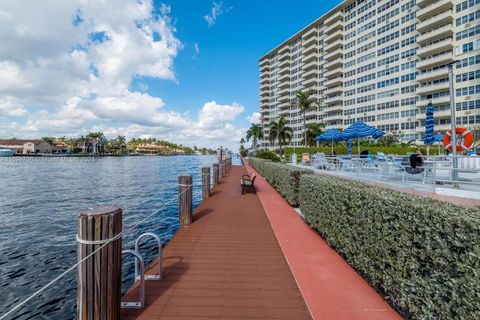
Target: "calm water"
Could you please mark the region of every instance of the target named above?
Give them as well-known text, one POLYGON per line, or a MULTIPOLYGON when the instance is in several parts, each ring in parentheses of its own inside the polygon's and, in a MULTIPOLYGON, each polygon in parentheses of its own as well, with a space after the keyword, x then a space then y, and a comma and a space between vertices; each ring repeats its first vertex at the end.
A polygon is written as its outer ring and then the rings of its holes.
MULTIPOLYGON (((0 316, 26 297, 43 286, 76 262, 76 245, 75 240, 78 213, 84 208, 99 205, 114 204, 124 209, 124 229, 130 229, 123 237, 123 249, 133 249, 134 239, 143 232, 150 231, 159 235, 165 244, 178 229, 177 202, 177 176, 192 174, 194 182, 193 195, 195 207, 201 199, 200 167, 212 165, 215 160, 214 156, 178 156, 171 157, 54 158, 0 158, 0 316), (131 228, 172 198, 176 200, 137 228, 131 228)), ((74 319, 76 314, 76 269, 15 314, 11 319, 74 319)), ((132 282, 133 262, 124 264, 123 284, 126 289, 132 282)), ((147 263, 154 256, 156 248, 152 243, 141 253, 147 255, 147 263)))

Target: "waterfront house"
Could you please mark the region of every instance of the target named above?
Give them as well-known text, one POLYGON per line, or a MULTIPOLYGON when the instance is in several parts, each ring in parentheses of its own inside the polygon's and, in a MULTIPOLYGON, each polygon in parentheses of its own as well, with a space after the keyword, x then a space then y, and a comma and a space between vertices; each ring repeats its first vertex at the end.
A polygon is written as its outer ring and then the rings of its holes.
POLYGON ((0 139, 0 147, 7 148, 16 151, 17 154, 32 154, 47 153, 51 153, 51 148, 50 144, 42 140, 34 139, 30 140, 26 139, 0 139))

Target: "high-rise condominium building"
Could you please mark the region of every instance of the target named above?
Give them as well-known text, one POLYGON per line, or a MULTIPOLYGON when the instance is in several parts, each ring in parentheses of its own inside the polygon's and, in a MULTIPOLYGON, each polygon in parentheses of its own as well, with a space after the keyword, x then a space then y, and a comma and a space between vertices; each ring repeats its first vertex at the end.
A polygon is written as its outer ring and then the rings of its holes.
POLYGON ((293 145, 303 145, 303 116, 295 105, 297 91, 313 90, 311 98, 321 106, 306 113, 306 124, 324 122, 327 128, 344 128, 360 120, 387 132, 400 131, 404 134, 403 141, 422 140, 424 134, 425 108, 430 100, 435 106, 435 130, 446 130, 450 128, 450 99, 448 75, 448 65, 453 64, 456 121, 459 126, 471 127, 480 125, 480 0, 347 0, 306 27, 266 54, 259 60, 260 76, 260 109, 265 127, 265 139, 262 146, 273 147, 268 141, 268 123, 285 116, 288 124, 294 131, 293 145))

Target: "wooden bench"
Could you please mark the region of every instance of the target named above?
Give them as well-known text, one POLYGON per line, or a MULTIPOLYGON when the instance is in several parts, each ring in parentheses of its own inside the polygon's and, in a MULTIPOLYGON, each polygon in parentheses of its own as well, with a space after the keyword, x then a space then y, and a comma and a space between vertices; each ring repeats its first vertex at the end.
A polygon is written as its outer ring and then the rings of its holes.
POLYGON ((249 175, 242 175, 241 181, 242 195, 246 193, 249 189, 250 190, 255 194, 256 192, 254 184, 255 178, 256 180, 256 176, 253 172, 249 175))

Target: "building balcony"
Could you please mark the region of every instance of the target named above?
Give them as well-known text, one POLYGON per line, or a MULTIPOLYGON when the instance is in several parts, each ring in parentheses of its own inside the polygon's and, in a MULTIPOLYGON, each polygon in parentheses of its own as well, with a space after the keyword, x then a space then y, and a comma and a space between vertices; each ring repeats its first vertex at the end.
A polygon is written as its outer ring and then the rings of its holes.
POLYGON ((329 61, 326 62, 324 66, 325 71, 328 71, 333 70, 339 68, 340 70, 343 66, 343 57, 335 60, 329 61))
POLYGON ((431 3, 426 1, 421 1, 417 2, 417 6, 426 5, 416 12, 416 18, 422 21, 427 19, 443 11, 454 8, 453 7, 453 1, 451 0, 440 0, 436 1, 431 1, 431 3))
POLYGON ((343 86, 341 85, 338 86, 326 88, 324 91, 324 94, 328 96, 333 95, 335 95, 343 93, 343 86))
POLYGON ((450 104, 450 96, 448 95, 446 96, 444 96, 427 99, 419 99, 416 104, 417 107, 420 108, 425 108, 428 104, 431 101, 434 106, 450 104))
POLYGON ((303 77, 304 79, 308 79, 312 77, 314 77, 318 78, 319 70, 317 69, 312 69, 308 71, 304 73, 303 72, 303 77))
POLYGON ((330 43, 326 46, 325 45, 324 51, 328 53, 333 52, 337 49, 343 49, 343 41, 341 38, 330 43))
POLYGON ((263 80, 263 78, 269 78, 271 76, 271 72, 269 71, 265 71, 267 72, 262 72, 261 71, 260 76, 263 80))
POLYGON ((432 43, 431 43, 421 47, 417 50, 417 54, 419 57, 423 57, 432 55, 449 50, 453 50, 453 40, 452 38, 449 38, 432 43))
MULTIPOLYGON (((447 118, 451 117, 450 110, 443 110, 441 111, 434 112, 434 119, 447 118)), ((420 113, 416 115, 416 119, 419 120, 425 120, 426 118, 426 114, 424 113, 420 113)), ((436 126, 434 128, 436 131, 436 126)))
POLYGON ((327 78, 331 78, 335 77, 340 76, 343 74, 342 68, 338 67, 337 68, 330 70, 324 72, 324 76, 327 78))
POLYGON ((336 112, 338 113, 328 113, 324 115, 323 120, 326 121, 330 121, 343 120, 343 113, 336 112))
POLYGON ((260 96, 264 97, 266 96, 270 96, 271 92, 269 89, 265 89, 261 88, 260 91, 260 96))
POLYGON ((344 108, 342 103, 338 103, 334 104, 329 104, 325 106, 324 111, 328 113, 328 112, 343 111, 343 107, 344 108))
POLYGON ((331 104, 343 102, 343 94, 336 94, 338 95, 329 96, 324 99, 324 103, 327 104, 331 104))
POLYGON ((327 25, 324 30, 324 35, 326 35, 334 33, 334 32, 339 30, 343 30, 343 22, 342 20, 338 20, 332 23, 327 25))
POLYGON ((317 27, 313 27, 303 33, 302 38, 303 39, 310 39, 308 38, 316 36, 318 35, 318 31, 317 27))
POLYGON ((325 44, 328 44, 333 42, 339 39, 343 39, 344 35, 344 33, 343 29, 340 29, 330 34, 324 36, 324 40, 325 44))
POLYGON ((440 69, 434 70, 419 74, 416 79, 419 82, 425 82, 432 81, 448 77, 448 68, 444 68, 440 69))
POLYGON ((318 78, 315 77, 311 77, 311 78, 303 80, 303 86, 305 87, 309 87, 311 86, 316 88, 318 85, 318 78))
POLYGON ((332 14, 324 20, 324 24, 326 25, 330 25, 336 22, 337 21, 343 21, 344 17, 344 15, 342 11, 338 11, 332 14))
MULTIPOLYGON (((446 131, 451 129, 451 125, 449 124, 440 124, 442 125, 435 124, 434 126, 434 130, 437 131, 446 131)), ((416 131, 420 133, 426 132, 425 131, 425 126, 420 125, 420 126, 416 128, 416 131)))
POLYGON ((305 72, 312 69, 318 69, 319 67, 319 62, 316 60, 314 60, 308 63, 303 65, 302 70, 305 72))
POLYGON ((311 37, 303 41, 303 47, 306 48, 307 48, 313 45, 318 45, 318 37, 314 36, 312 37, 311 37))
POLYGON ((324 86, 329 87, 333 87, 338 86, 343 84, 343 77, 337 77, 328 80, 324 82, 324 86))
POLYGON ((453 21, 453 10, 447 10, 431 17, 417 24, 417 31, 422 32, 444 25, 453 21))
POLYGON ((260 89, 263 90, 270 90, 271 85, 270 84, 268 81, 266 82, 265 82, 261 84, 260 85, 260 89))
POLYGON ((262 103, 269 103, 270 101, 270 97, 268 96, 261 96, 260 101, 262 103))
POLYGON ((311 46, 307 48, 304 48, 303 51, 303 55, 305 56, 309 56, 313 55, 318 56, 318 52, 320 52, 320 48, 321 49, 319 45, 313 45, 315 46, 311 46))
POLYGON ((318 61, 318 54, 310 54, 308 55, 304 55, 302 61, 304 65, 309 63, 313 61, 318 61))
MULTIPOLYGON (((278 100, 280 103, 285 102, 290 102, 290 95, 288 92, 288 94, 280 96, 278 99, 278 100)), ((285 90, 286 89, 282 90, 285 91, 285 90)), ((289 88, 288 91, 289 93, 289 88)))
POLYGON ((454 61, 452 52, 448 52, 448 53, 441 54, 427 59, 422 60, 417 63, 417 69, 426 69, 441 65, 446 64, 452 63, 454 61))
POLYGON ((268 78, 261 78, 259 82, 261 83, 259 84, 268 84, 270 83, 270 79, 268 78))
POLYGON ((437 92, 446 91, 444 90, 449 90, 449 83, 447 82, 442 82, 444 83, 433 84, 431 85, 421 86, 417 88, 416 93, 419 95, 424 95, 431 94, 437 92))
POLYGON ((259 72, 262 72, 269 71, 270 67, 269 64, 264 64, 266 65, 261 66, 259 70, 261 71, 259 72))
POLYGON ((278 81, 281 82, 288 82, 290 79, 290 75, 291 74, 287 73, 283 75, 278 78, 278 81))
POLYGON ((343 58, 343 49, 341 48, 342 49, 338 49, 326 55, 325 55, 324 59, 327 61, 330 61, 335 60, 339 58, 343 58))
POLYGON ((267 65, 271 64, 270 63, 270 59, 268 58, 262 58, 264 59, 260 60, 259 65, 261 67, 267 65))
POLYGON ((287 44, 286 44, 277 51, 279 55, 284 55, 282 54, 290 53, 290 46, 287 44))
POLYGON ((285 60, 279 62, 278 67, 281 68, 287 67, 290 66, 290 61, 289 59, 285 59, 285 60))
POLYGON ((454 32, 452 24, 451 23, 440 27, 438 27, 429 31, 425 33, 420 34, 417 38, 417 42, 421 45, 438 40, 444 38, 453 36, 454 32))

